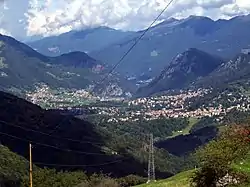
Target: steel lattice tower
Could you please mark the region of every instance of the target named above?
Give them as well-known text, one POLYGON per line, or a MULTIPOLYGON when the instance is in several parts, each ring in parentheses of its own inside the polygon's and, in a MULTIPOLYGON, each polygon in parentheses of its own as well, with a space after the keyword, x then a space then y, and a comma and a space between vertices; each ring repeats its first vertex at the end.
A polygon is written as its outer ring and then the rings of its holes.
POLYGON ((154 147, 153 134, 150 134, 150 138, 149 153, 148 168, 148 179, 147 183, 157 180, 155 178, 155 170, 154 155, 154 147))

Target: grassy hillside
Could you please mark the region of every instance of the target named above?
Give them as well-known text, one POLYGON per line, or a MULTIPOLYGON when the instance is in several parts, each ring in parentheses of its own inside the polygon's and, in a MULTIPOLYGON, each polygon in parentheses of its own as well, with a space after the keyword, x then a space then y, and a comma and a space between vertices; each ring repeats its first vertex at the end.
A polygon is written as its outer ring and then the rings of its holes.
POLYGON ((165 180, 160 180, 153 183, 145 184, 143 184, 136 187, 187 187, 191 186, 189 184, 190 175, 191 177, 193 170, 188 171, 182 172, 172 177, 165 180))
POLYGON ((246 159, 240 162, 233 165, 233 169, 234 168, 238 171, 240 171, 248 174, 249 176, 250 174, 250 154, 249 154, 246 159))
MULTIPOLYGON (((188 171, 182 172, 174 176, 164 180, 160 180, 152 183, 139 185, 136 187, 190 187, 190 177, 191 177, 194 170, 190 170, 188 171)), ((243 172, 250 176, 250 153, 249 156, 243 161, 233 165, 232 167, 236 169, 238 171, 243 172)), ((250 186, 250 184, 245 184, 238 187, 246 187, 250 186)))

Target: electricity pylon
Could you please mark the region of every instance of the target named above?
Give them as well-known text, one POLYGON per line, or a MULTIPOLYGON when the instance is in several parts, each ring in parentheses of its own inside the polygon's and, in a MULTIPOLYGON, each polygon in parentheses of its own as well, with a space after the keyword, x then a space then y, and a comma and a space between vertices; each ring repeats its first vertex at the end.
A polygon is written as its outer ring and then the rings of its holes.
POLYGON ((153 182, 156 181, 155 176, 155 170, 154 155, 154 149, 153 134, 150 134, 149 153, 148 168, 148 179, 147 183, 149 183, 153 181, 153 182))

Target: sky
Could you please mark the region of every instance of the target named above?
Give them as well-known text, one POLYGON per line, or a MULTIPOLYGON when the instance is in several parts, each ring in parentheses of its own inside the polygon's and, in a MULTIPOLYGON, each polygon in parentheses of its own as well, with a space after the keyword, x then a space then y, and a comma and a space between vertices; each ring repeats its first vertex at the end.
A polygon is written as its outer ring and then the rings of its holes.
MULTIPOLYGON (((139 30, 147 27, 170 1, 171 0, 0 0, 0 33, 12 36, 18 39, 26 39, 33 36, 43 36, 43 37, 60 34, 72 30, 82 29, 92 27, 96 27, 101 25, 124 30, 139 30)), ((175 0, 163 15, 160 20, 162 21, 171 17, 180 18, 184 18, 192 15, 207 16, 213 19, 228 19, 237 15, 250 14, 250 0, 175 0)))

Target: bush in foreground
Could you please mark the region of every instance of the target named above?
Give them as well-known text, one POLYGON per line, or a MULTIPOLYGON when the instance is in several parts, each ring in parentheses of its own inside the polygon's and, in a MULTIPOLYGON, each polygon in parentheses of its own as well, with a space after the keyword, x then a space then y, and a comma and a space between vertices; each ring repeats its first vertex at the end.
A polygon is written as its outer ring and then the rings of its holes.
POLYGON ((196 155, 201 165, 200 169, 196 170, 192 179, 192 185, 196 187, 214 187, 219 185, 222 186, 226 186, 233 183, 239 183, 244 182, 248 179, 244 174, 235 172, 232 168, 232 164, 242 159, 246 156, 250 149, 249 142, 249 137, 250 131, 248 126, 232 126, 227 129, 216 139, 212 141, 202 148, 197 151, 196 155))
POLYGON ((77 187, 120 187, 119 183, 115 180, 107 176, 94 174, 95 175, 93 175, 86 181, 76 186, 77 187))

